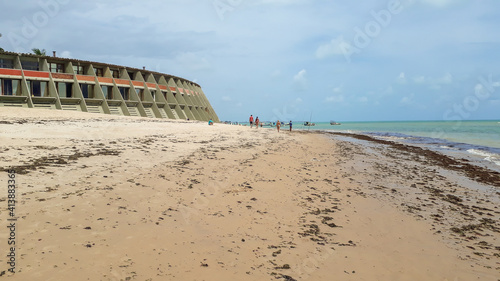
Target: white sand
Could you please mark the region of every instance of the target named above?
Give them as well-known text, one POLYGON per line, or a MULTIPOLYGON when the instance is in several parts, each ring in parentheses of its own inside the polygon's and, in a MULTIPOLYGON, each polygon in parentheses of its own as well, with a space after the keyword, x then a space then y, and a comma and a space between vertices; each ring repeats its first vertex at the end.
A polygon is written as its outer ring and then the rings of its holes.
MULTIPOLYGON (((17 189, 16 273, 0 277, 9 280, 273 280, 408 280, 498 280, 500 264, 494 248, 471 250, 466 242, 449 231, 449 224, 462 223, 461 217, 449 209, 450 204, 435 199, 435 209, 412 213, 402 204, 430 205, 432 196, 419 189, 410 189, 411 184, 427 175, 436 186, 444 188, 448 182, 459 182, 459 175, 437 178, 430 169, 407 180, 404 169, 396 174, 377 171, 375 162, 389 167, 398 161, 347 142, 332 140, 320 135, 283 132, 267 129, 193 122, 123 117, 59 111, 1 108, 0 120, 10 124, 0 124, 0 167, 18 166, 17 189), (436 223, 430 216, 439 209, 450 213, 450 222, 436 223), (482 252, 484 257, 476 256, 472 252, 482 252), (381 183, 388 183, 388 187, 380 188, 381 183)), ((7 269, 7 201, 2 201, 0 233, 0 272, 7 269)), ((465 187, 456 185, 457 195, 477 201, 489 196, 492 201, 480 203, 498 219, 495 194, 463 193, 465 187)), ((477 243, 485 239, 491 245, 498 244, 498 232, 483 230, 477 243)), ((0 178, 0 200, 7 197, 7 171, 0 178)), ((419 165, 407 160, 400 160, 407 168, 419 165)))

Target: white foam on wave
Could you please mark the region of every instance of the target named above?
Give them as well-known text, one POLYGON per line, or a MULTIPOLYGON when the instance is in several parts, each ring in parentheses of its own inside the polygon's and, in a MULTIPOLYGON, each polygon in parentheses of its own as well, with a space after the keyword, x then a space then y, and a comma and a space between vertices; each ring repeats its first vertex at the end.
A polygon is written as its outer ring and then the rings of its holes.
POLYGON ((409 138, 394 136, 377 136, 375 137, 379 139, 390 140, 404 140, 409 139, 409 138))
POLYGON ((494 163, 499 166, 500 166, 500 156, 499 154, 491 153, 486 151, 475 149, 470 149, 466 151, 469 152, 469 153, 483 157, 486 157, 483 159, 494 163))
POLYGON ((440 146, 440 148, 452 150, 457 150, 459 149, 455 147, 445 146, 440 146))
POLYGON ((495 155, 495 154, 481 150, 475 149, 470 149, 466 151, 472 154, 478 155, 480 156, 489 157, 493 155, 495 155))

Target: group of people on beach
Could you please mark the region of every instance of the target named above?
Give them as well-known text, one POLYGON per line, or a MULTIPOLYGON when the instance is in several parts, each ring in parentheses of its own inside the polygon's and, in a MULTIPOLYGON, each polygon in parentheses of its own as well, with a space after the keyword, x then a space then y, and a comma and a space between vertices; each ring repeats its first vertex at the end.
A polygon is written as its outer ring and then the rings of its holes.
POLYGON ((252 129, 254 122, 257 129, 258 128, 260 124, 261 128, 263 125, 260 121, 258 115, 255 119, 255 122, 253 116, 252 114, 249 119, 250 126, 252 129))
MULTIPOLYGON (((257 118, 256 116, 255 121, 253 115, 250 115, 249 119, 250 127, 253 128, 254 122, 257 129, 258 128, 260 124, 261 128, 263 125, 260 121, 258 116, 257 118)), ((277 119, 276 126, 278 133, 282 124, 279 119, 278 121, 277 119)), ((290 119, 289 126, 289 130, 291 133, 292 129, 292 122, 290 119)))

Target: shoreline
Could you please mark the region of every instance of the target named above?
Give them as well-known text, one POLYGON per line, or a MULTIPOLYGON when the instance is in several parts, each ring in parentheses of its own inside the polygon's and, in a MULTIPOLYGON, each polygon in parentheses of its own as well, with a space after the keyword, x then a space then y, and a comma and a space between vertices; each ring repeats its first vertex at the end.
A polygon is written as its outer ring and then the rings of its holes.
MULTIPOLYGON (((475 166, 479 166, 487 170, 491 170, 495 172, 500 172, 500 147, 488 146, 466 143, 455 142, 444 139, 434 139, 415 135, 411 135, 396 133, 381 133, 340 131, 330 130, 314 130, 318 132, 337 134, 346 136, 353 135, 353 139, 361 139, 367 137, 376 141, 381 140, 424 149, 444 155, 451 159, 468 162, 475 166)), ((297 130, 300 131, 309 131, 307 130, 297 130)))
POLYGON ((449 169, 463 173, 473 180, 500 188, 500 172, 495 171, 469 163, 470 161, 464 158, 460 159, 452 157, 430 150, 412 145, 374 138, 370 136, 358 134, 331 132, 326 132, 329 134, 343 136, 371 142, 388 146, 406 152, 422 156, 429 160, 431 165, 436 165, 442 168, 449 169))
MULTIPOLYGON (((0 124, 2 132, 0 163, 4 170, 12 165, 22 167, 17 175, 18 189, 17 273, 0 276, 8 280, 261 280, 427 280, 497 280, 500 272, 500 194, 497 183, 499 174, 488 175, 481 167, 470 167, 467 162, 456 163, 421 149, 372 139, 348 140, 343 135, 294 131, 257 130, 242 126, 219 125, 210 126, 200 122, 165 122, 143 118, 107 118, 97 115, 82 119, 82 114, 42 112, 47 116, 37 117, 24 116, 3 119, 14 124, 0 124), (456 169, 447 169, 451 165, 465 165, 470 172, 466 175, 456 169)), ((0 218, 6 219, 7 171, 0 179, 0 218)), ((0 243, 6 246, 7 228, 2 225, 0 229, 0 243)), ((6 254, 0 253, 0 273, 5 270, 6 254)))

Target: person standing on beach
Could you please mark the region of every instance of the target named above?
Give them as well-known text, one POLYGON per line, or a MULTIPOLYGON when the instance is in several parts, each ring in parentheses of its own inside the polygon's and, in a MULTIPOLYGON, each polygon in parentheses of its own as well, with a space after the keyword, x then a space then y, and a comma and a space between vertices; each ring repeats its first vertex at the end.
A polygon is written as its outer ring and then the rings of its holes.
POLYGON ((256 127, 258 130, 260 120, 258 119, 260 118, 256 117, 255 122, 256 127))
POLYGON ((289 123, 290 129, 289 129, 291 133, 292 129, 292 123, 291 119, 289 123))
POLYGON ((252 129, 253 125, 253 123, 254 119, 252 114, 249 119, 250 126, 252 129))
POLYGON ((277 120, 276 125, 278 133, 280 130, 280 128, 281 124, 279 120, 277 120))

